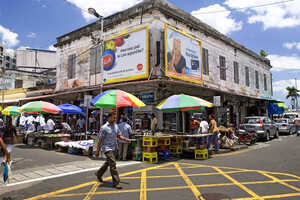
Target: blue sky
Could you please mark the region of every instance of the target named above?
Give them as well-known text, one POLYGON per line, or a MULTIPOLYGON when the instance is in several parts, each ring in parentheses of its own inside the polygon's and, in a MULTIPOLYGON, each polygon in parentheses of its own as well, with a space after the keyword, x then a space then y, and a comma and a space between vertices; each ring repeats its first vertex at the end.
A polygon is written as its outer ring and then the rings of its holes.
MULTIPOLYGON (((285 87, 295 85, 295 78, 300 79, 300 7, 300 1, 296 0, 205 0, 168 0, 173 4, 200 19, 234 40, 255 52, 259 53, 260 49, 264 49, 268 54, 272 65, 274 98, 283 100, 289 104, 285 98, 286 94, 285 87)), ((21 47, 27 47, 45 49, 53 49, 53 45, 56 41, 56 37, 65 34, 90 23, 97 20, 90 15, 86 11, 88 7, 94 7, 102 15, 106 16, 129 7, 141 1, 142 0, 111 0, 107 1, 101 0, 1 0, 0 15, 0 42, 5 44, 8 50, 11 51, 21 47)), ((300 80, 296 83, 300 88, 300 80)))

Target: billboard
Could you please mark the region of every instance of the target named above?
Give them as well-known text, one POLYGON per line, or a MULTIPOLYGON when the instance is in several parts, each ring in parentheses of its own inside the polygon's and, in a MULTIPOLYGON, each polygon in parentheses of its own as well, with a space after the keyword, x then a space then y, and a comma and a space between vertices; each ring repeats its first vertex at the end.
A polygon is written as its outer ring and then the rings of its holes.
POLYGON ((148 77, 149 59, 149 51, 148 26, 128 31, 124 31, 120 34, 104 40, 103 49, 104 49, 103 60, 104 84, 120 82, 126 81, 146 78, 148 77))
POLYGON ((203 79, 202 54, 201 41, 188 34, 184 31, 180 30, 168 25, 165 25, 165 31, 164 29, 165 38, 164 36, 165 42, 165 71, 167 76, 170 77, 200 84, 203 84, 203 79))

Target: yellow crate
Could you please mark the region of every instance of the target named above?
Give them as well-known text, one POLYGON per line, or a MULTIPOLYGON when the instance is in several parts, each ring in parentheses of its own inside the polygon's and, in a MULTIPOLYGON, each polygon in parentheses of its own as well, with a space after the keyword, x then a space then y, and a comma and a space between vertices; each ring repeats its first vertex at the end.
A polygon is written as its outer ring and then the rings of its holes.
POLYGON ((144 136, 143 139, 143 147, 157 147, 158 145, 158 138, 156 137, 152 137, 144 136))
POLYGON ((169 147, 169 150, 173 156, 174 155, 177 154, 175 155, 182 154, 182 147, 183 146, 179 145, 174 146, 176 145, 173 146, 173 145, 169 147))
POLYGON ((143 152, 143 162, 148 162, 154 164, 152 163, 157 163, 158 161, 158 156, 157 152, 151 153, 143 152))
POLYGON ((196 149, 195 152, 195 159, 199 160, 203 160, 208 159, 208 150, 206 149, 196 149))
POLYGON ((165 137, 161 138, 159 138, 158 143, 160 145, 162 145, 167 146, 171 144, 171 138, 165 137))

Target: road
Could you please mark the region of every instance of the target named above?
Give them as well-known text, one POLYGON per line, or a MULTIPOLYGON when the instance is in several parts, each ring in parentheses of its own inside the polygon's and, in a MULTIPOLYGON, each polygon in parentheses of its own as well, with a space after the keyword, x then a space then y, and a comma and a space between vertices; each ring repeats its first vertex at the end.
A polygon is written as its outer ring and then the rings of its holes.
POLYGON ((293 200, 300 199, 300 161, 299 157, 300 145, 300 137, 292 136, 284 136, 279 139, 273 140, 267 143, 236 152, 227 154, 218 154, 207 160, 200 160, 184 159, 158 164, 151 164, 141 163, 125 167, 119 168, 122 182, 123 190, 117 190, 111 187, 111 179, 108 172, 105 175, 105 182, 101 184, 95 180, 94 171, 83 173, 24 184, 5 187, 6 192, 0 196, 0 199, 66 199, 96 199, 111 200, 130 199, 150 200, 154 199, 175 200, 204 199, 209 200, 234 199, 238 200, 267 199, 288 199, 293 200))

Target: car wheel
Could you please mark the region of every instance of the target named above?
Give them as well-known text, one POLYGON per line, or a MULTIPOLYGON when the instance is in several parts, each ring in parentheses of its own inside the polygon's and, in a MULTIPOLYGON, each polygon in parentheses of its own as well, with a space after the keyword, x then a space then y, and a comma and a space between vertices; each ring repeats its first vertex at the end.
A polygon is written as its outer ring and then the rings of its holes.
POLYGON ((289 131, 289 135, 292 135, 293 133, 291 129, 289 131))

